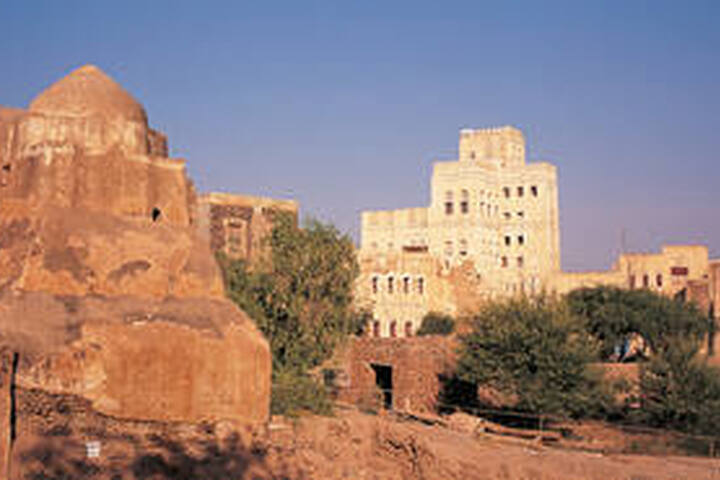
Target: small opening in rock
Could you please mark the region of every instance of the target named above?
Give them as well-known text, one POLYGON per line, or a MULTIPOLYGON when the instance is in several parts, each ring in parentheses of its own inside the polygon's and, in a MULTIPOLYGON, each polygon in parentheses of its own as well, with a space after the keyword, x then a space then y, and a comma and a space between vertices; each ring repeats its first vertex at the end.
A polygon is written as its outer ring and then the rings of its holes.
POLYGON ((5 172, 10 172, 11 170, 11 165, 9 164, 5 164, 2 166, 2 170, 5 172))
POLYGON ((153 223, 154 222, 157 222, 160 218, 162 214, 161 210, 159 208, 155 207, 154 207, 151 214, 153 223))

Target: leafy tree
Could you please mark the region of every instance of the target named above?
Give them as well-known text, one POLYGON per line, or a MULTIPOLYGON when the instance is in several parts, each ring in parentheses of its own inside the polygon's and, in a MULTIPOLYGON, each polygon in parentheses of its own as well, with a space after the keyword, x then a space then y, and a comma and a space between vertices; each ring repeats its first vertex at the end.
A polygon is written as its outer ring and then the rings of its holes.
POLYGON ((424 316, 420 327, 417 332, 417 336, 428 335, 449 335, 455 330, 455 321, 452 316, 436 312, 429 312, 424 316))
POLYGON ((274 386, 272 406, 278 411, 287 411, 294 403, 291 397, 302 398, 301 405, 321 394, 313 391, 306 378, 308 371, 330 357, 336 345, 347 335, 361 331, 367 319, 365 314, 351 310, 353 284, 358 274, 358 268, 351 239, 339 233, 335 227, 315 221, 309 221, 304 229, 298 228, 290 216, 280 214, 275 217, 274 227, 268 241, 270 252, 268 264, 250 270, 243 261, 232 261, 225 257, 220 258, 229 297, 251 316, 269 340, 273 358, 273 378, 274 386), (288 392, 294 382, 301 393, 288 392), (286 399, 278 399, 276 395, 287 395, 286 399))
POLYGON ((546 298, 532 299, 514 299, 501 303, 493 303, 486 306, 470 320, 471 332, 461 336, 458 364, 459 379, 493 389, 514 400, 514 408, 536 413, 553 413, 577 416, 594 414, 604 408, 608 397, 601 388, 599 375, 588 367, 595 359, 596 345, 583 328, 582 322, 572 315, 563 302, 546 298))
POLYGON ((660 354, 653 357, 640 368, 640 409, 634 413, 635 419, 655 427, 670 428, 698 434, 716 435, 720 427, 720 371, 715 367, 708 366, 697 354, 697 342, 681 341, 671 345, 660 354))
POLYGON ((606 360, 611 356, 616 345, 621 344, 631 333, 639 333, 648 343, 651 351, 656 353, 667 348, 680 339, 693 338, 698 340, 709 331, 709 323, 699 312, 695 305, 672 299, 647 290, 629 290, 612 287, 580 288, 568 294, 567 299, 571 311, 585 319, 587 330, 600 341, 601 357, 606 360))

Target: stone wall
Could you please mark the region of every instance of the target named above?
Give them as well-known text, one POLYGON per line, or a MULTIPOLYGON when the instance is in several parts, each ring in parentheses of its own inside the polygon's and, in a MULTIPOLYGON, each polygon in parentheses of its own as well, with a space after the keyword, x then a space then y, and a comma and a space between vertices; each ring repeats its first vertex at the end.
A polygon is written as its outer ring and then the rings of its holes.
POLYGON ((232 258, 246 260, 252 265, 256 265, 267 257, 268 251, 267 239, 273 228, 277 214, 287 214, 291 216, 293 221, 297 224, 298 212, 298 204, 294 201, 244 195, 238 195, 218 193, 203 194, 199 199, 199 219, 198 223, 208 230, 210 245, 213 252, 222 252, 232 258))
POLYGON ((455 344, 451 338, 438 336, 425 336, 406 339, 378 338, 352 338, 342 365, 348 377, 347 381, 341 388, 339 394, 340 399, 367 407, 378 407, 379 393, 372 364, 392 367, 392 408, 400 410, 418 412, 434 411, 441 388, 440 376, 450 374, 454 368, 455 358, 455 344))

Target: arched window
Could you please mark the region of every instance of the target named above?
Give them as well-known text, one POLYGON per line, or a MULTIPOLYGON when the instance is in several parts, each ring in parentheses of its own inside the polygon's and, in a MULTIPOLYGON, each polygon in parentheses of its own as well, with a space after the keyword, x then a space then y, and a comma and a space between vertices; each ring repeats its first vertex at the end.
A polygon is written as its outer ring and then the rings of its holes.
POLYGON ((453 192, 451 191, 446 191, 445 196, 445 215, 449 215, 453 214, 453 192))
POLYGON ((524 193, 524 187, 522 186, 518 186, 517 189, 517 196, 519 197, 523 197, 524 193))
POLYGON ((663 284, 662 274, 657 274, 656 277, 656 284, 658 288, 662 288, 663 284))
POLYGON ((417 280, 417 290, 420 295, 424 294, 424 278, 422 277, 418 277, 417 280))
POLYGON ((531 193, 533 197, 537 197, 538 195, 538 187, 533 185, 532 187, 531 185, 531 193))
POLYGON ((461 192, 460 210, 462 214, 467 214, 469 211, 469 193, 467 190, 463 189, 461 192))
POLYGON ((408 321, 405 324, 405 337, 411 337, 413 333, 412 328, 412 322, 408 321))
POLYGON ((388 293, 391 294, 393 293, 394 289, 394 277, 390 276, 389 278, 388 276, 388 293))
POLYGON ((379 280, 377 276, 376 276, 372 278, 372 292, 373 294, 377 294, 378 292, 378 286, 379 280))
POLYGON ((502 256, 504 257, 501 257, 501 265, 503 268, 507 268, 508 266, 508 259, 506 256, 502 256))
POLYGON ((397 323, 394 319, 390 324, 390 336, 394 338, 395 337, 397 337, 397 323))
POLYGON ((453 254, 453 243, 451 240, 447 240, 446 242, 445 240, 445 255, 448 256, 452 256, 453 254))
POLYGON ((373 336, 377 338, 380 337, 380 322, 376 320, 373 323, 373 336))
POLYGON ((643 288, 649 288, 649 276, 648 274, 644 274, 643 277, 643 288))
POLYGON ((404 294, 408 294, 410 289, 410 277, 406 276, 403 279, 403 292, 404 294))
POLYGON ((510 198, 510 188, 508 187, 504 187, 503 189, 503 193, 505 198, 510 198))
POLYGON ((459 242, 459 255, 462 256, 466 256, 468 253, 468 243, 466 239, 461 239, 459 242))

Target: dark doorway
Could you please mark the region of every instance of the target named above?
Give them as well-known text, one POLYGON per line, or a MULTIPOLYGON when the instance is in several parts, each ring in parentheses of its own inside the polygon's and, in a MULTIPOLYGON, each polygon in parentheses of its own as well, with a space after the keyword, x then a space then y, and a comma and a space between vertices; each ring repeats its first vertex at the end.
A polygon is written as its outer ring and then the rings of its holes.
POLYGON ((388 410, 392 410, 392 391, 393 387, 392 382, 392 366, 376 364, 370 364, 375 373, 376 386, 381 390, 382 394, 383 407, 388 410))

